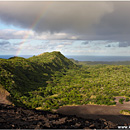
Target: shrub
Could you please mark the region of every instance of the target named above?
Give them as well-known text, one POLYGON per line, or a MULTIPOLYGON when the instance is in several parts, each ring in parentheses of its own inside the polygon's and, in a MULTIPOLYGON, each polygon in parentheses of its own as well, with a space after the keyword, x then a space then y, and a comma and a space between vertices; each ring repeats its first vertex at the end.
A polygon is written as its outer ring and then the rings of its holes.
POLYGON ((128 102, 129 100, 129 98, 126 98, 125 101, 128 102))
POLYGON ((123 104, 124 99, 122 98, 118 100, 120 101, 119 102, 122 104, 123 104))
POLYGON ((130 111, 128 110, 121 110, 120 113, 124 115, 130 115, 130 111))

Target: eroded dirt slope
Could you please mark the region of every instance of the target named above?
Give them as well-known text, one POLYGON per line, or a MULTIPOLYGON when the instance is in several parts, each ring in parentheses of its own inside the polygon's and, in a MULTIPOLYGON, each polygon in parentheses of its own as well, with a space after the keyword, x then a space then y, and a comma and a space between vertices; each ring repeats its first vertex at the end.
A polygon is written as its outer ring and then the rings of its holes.
POLYGON ((8 98, 10 95, 8 91, 6 90, 0 85, 0 103, 7 104, 12 104, 9 100, 8 98))

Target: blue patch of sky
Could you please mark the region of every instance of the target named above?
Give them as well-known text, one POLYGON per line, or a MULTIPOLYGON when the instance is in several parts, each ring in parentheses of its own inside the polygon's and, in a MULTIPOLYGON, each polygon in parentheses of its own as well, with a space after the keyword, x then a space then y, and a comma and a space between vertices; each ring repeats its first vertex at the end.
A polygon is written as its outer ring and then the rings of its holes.
MULTIPOLYGON (((42 44, 48 42, 45 40, 36 40, 26 39, 24 43, 22 44, 28 44, 35 45, 42 44)), ((24 40, 22 39, 12 39, 8 40, 11 44, 19 44, 24 40)), ((0 41, 3 41, 3 39, 0 39, 0 41)))
POLYGON ((7 29, 20 30, 25 30, 25 29, 17 26, 11 25, 4 23, 1 21, 0 22, 0 29, 7 29))

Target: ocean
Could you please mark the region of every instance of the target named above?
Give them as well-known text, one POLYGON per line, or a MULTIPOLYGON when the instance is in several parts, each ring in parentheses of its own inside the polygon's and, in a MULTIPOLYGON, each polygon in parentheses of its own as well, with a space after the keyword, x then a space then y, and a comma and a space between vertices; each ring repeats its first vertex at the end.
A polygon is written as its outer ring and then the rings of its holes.
MULTIPOLYGON (((12 57, 14 57, 14 55, 0 55, 0 58, 4 59, 8 59, 12 57)), ((19 56, 18 57, 28 58, 34 56, 32 55, 21 55, 19 56)))
POLYGON ((70 58, 71 58, 75 60, 82 61, 109 61, 107 62, 116 61, 130 61, 130 56, 85 56, 81 55, 83 56, 79 55, 75 55, 71 56, 73 55, 69 55, 65 57, 70 58))
MULTIPOLYGON (((75 60, 82 61, 109 61, 107 62, 116 61, 130 61, 130 56, 89 56, 81 55, 83 56, 79 55, 66 55, 67 58, 71 58, 75 60)), ((11 57, 14 57, 14 55, 0 55, 0 58, 7 59, 11 57)), ((27 58, 34 56, 32 55, 21 55, 18 57, 22 57, 27 58)))

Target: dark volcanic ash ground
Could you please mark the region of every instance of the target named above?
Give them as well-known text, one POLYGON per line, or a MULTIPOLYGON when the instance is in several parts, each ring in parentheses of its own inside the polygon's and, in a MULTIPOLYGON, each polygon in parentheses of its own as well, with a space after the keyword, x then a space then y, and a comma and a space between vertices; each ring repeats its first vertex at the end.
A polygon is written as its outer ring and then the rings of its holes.
POLYGON ((118 125, 106 120, 102 119, 95 119, 97 120, 89 119, 85 119, 74 116, 68 116, 56 113, 48 112, 49 111, 33 110, 26 109, 19 107, 15 107, 10 105, 0 104, 0 129, 54 129, 76 129, 91 129, 95 128, 100 129, 117 128, 118 125))

